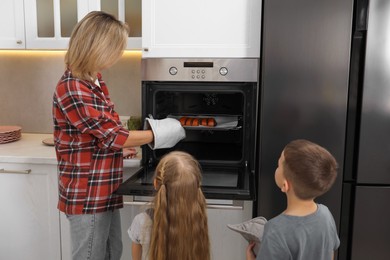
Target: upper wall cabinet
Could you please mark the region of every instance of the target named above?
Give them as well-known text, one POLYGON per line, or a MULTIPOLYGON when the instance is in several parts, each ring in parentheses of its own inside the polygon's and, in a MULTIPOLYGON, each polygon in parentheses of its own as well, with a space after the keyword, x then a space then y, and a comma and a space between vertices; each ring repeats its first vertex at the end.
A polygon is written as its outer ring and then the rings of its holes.
POLYGON ((72 0, 62 1, 58 0, 24 0, 25 8, 25 20, 26 42, 26 49, 67 49, 70 34, 75 24, 83 17, 78 17, 78 0, 72 0))
POLYGON ((141 0, 68 0, 64 1, 58 0, 24 0, 24 7, 23 0, 1 0, 0 5, 0 21, 4 24, 12 24, 9 26, 0 28, 0 49, 14 49, 18 48, 35 49, 66 49, 68 46, 69 38, 74 27, 89 11, 100 10, 113 14, 121 20, 126 22, 130 25, 131 31, 129 37, 127 49, 141 49, 141 0))
POLYGON ((7 49, 25 49, 25 40, 23 8, 23 0, 0 0, 0 22, 2 26, 0 28, 0 48, 7 49))
POLYGON ((129 25, 130 29, 130 33, 129 35, 127 49, 141 49, 142 43, 141 36, 142 38, 142 15, 141 4, 142 0, 91 0, 97 2, 96 10, 101 10, 108 13, 114 14, 119 20, 124 21, 129 25))
POLYGON ((142 21, 141 0, 78 0, 78 16, 82 18, 89 12, 96 10, 103 11, 112 14, 120 20, 125 22, 129 25, 130 29, 130 33, 129 35, 127 49, 141 49, 142 21))
POLYGON ((144 58, 161 57, 208 57, 241 58, 260 58, 261 7, 261 0, 189 0, 185 1, 177 0, 142 0, 142 49, 144 58))

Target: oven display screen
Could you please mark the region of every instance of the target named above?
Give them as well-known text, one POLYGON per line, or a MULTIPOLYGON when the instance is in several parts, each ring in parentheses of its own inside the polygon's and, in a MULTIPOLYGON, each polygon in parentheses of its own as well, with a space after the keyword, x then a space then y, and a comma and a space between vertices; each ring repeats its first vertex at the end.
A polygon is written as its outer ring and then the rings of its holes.
POLYGON ((212 68, 213 66, 213 62, 184 62, 184 67, 193 68, 212 68))

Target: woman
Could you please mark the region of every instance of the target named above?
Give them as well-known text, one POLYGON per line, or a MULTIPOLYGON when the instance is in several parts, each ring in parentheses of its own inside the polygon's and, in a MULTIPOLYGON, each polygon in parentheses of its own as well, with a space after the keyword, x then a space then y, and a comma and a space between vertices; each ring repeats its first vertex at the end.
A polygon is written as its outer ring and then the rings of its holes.
POLYGON ((157 142, 153 136, 158 135, 160 139, 169 139, 168 145, 173 146, 186 135, 179 121, 170 119, 156 120, 148 119, 152 130, 129 131, 122 126, 109 95, 108 89, 99 72, 110 67, 117 62, 122 55, 127 43, 128 31, 128 26, 107 13, 94 11, 88 14, 76 25, 71 35, 68 50, 65 57, 66 71, 58 83, 54 94, 53 102, 54 139, 58 164, 59 186, 59 197, 58 208, 67 215, 70 224, 73 259, 120 259, 122 250, 120 217, 119 209, 123 207, 123 197, 114 193, 122 182, 123 168, 123 156, 132 157, 135 153, 131 147, 157 142), (155 133, 166 127, 170 129, 162 134, 155 133))

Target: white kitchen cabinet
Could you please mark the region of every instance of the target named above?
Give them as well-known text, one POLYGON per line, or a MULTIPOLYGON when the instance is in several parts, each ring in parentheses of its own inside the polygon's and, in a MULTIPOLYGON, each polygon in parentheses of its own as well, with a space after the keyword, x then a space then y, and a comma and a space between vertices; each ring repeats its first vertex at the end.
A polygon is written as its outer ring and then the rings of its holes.
MULTIPOLYGON (((208 205, 207 212, 211 250, 211 259, 214 260, 239 259, 244 259, 247 245, 248 247, 248 242, 239 234, 231 230, 226 226, 229 224, 239 224, 252 218, 252 209, 253 203, 250 201, 242 201, 237 203, 240 205, 236 205, 237 201, 213 200, 208 200, 208 205)), ((127 230, 130 226, 135 216, 150 206, 139 201, 130 201, 132 197, 130 196, 125 196, 125 205, 123 209, 121 209, 122 227, 122 233, 123 249, 122 260, 131 259, 131 241, 127 233, 127 230)))
POLYGON ((72 260, 71 247, 70 228, 69 223, 64 213, 60 213, 60 217, 61 235, 61 249, 62 251, 61 260, 72 260))
MULTIPOLYGON (((227 224, 239 224, 252 218, 252 207, 253 203, 249 201, 242 202, 243 204, 239 206, 234 206, 230 204, 221 204, 215 205, 215 203, 226 202, 224 201, 213 200, 213 205, 209 204, 207 209, 210 244, 211 248, 211 259, 214 260, 239 259, 245 259, 246 248, 249 243, 239 234, 231 230, 227 227, 227 224)), ((132 196, 125 196, 125 204, 123 209, 121 209, 122 230, 123 252, 121 260, 127 260, 131 259, 131 241, 128 235, 127 231, 136 215, 150 206, 139 202, 129 202, 132 196)))
POLYGON ((23 0, 0 0, 0 25, 1 23, 0 32, 0 48, 5 49, 24 49, 25 47, 24 19, 23 12, 23 0))
POLYGON ((24 12, 25 17, 26 47, 28 49, 66 49, 68 46, 69 37, 72 29, 79 19, 82 17, 78 15, 78 4, 80 1, 80 9, 82 9, 83 5, 82 3, 88 1, 74 0, 65 1, 55 0, 25 0, 24 3, 25 7, 24 12))
MULTIPOLYGON (((252 207, 253 203, 250 201, 245 201, 241 206, 223 205, 224 204, 215 205, 219 200, 213 200, 214 205, 210 205, 207 210, 208 218, 209 234, 211 246, 211 259, 214 260, 239 259, 245 259, 245 253, 248 242, 239 234, 231 230, 227 227, 227 224, 239 224, 252 218, 252 207)), ((123 251, 121 260, 127 260, 132 259, 131 254, 131 241, 128 235, 127 231, 131 224, 135 216, 149 207, 147 202, 139 201, 133 201, 133 196, 124 196, 125 206, 120 210, 121 216, 123 251)), ((62 260, 71 260, 70 236, 69 231, 69 224, 64 214, 61 214, 61 231, 62 253, 62 260)))
POLYGON ((248 246, 248 242, 238 233, 229 229, 226 225, 231 224, 239 224, 252 218, 252 212, 253 202, 249 201, 242 201, 242 205, 237 207, 232 205, 224 207, 220 205, 214 207, 210 205, 207 211, 208 217, 209 234, 211 246, 211 259, 214 260, 239 259, 245 259, 246 251, 246 247, 248 246))
POLYGON ((130 28, 130 32, 127 45, 127 50, 136 49, 141 50, 142 40, 142 17, 141 6, 142 0, 91 0, 89 1, 95 1, 94 7, 95 5, 96 10, 100 10, 115 15, 118 19, 127 23, 130 28))
POLYGON ((0 259, 11 259, 48 260, 61 259, 59 212, 57 208, 58 193, 57 188, 57 174, 56 165, 49 165, 25 163, 8 163, 0 162, 0 202, 1 208, 0 235, 0 259))
MULTIPOLYGON (((0 259, 21 260, 50 260, 71 259, 69 225, 65 215, 57 209, 58 194, 57 162, 54 147, 42 144, 42 140, 52 138, 52 134, 38 134, 22 133, 22 138, 15 142, 0 144, 0 203, 1 207, 0 214, 0 259)), ((124 160, 125 169, 124 178, 130 178, 138 168, 140 163, 140 158, 124 160)), ((123 227, 127 230, 125 223, 130 220, 124 220, 123 227)))
POLYGON ((187 1, 173 0, 143 0, 142 5, 142 42, 143 58, 150 58, 161 57, 214 58, 218 57, 229 58, 260 58, 261 7, 261 0, 191 0, 187 1))
POLYGON ((2 0, 0 3, 0 20, 3 25, 11 25, 9 26, 2 26, 0 30, 0 49, 67 49, 70 35, 75 25, 88 13, 95 10, 100 10, 105 11, 114 15, 119 19, 126 22, 130 25, 131 31, 129 36, 127 49, 141 49, 141 0, 69 0, 65 1, 57 0, 2 0))
POLYGON ((53 0, 25 0, 26 40, 27 40, 26 49, 66 49, 68 46, 69 38, 74 27, 85 15, 92 11, 101 9, 99 4, 104 0, 71 0, 67 1, 53 0))
MULTIPOLYGON (((248 242, 239 234, 231 230, 227 226, 227 224, 239 224, 252 218, 252 209, 253 203, 250 201, 242 201, 240 205, 233 205, 238 201, 212 200, 213 201, 208 200, 208 207, 207 211, 211 254, 211 259, 214 260, 239 259, 245 259, 245 253, 248 242)), ((122 260, 131 259, 131 241, 127 233, 127 231, 136 215, 149 207, 148 205, 139 201, 131 201, 132 196, 125 196, 125 206, 121 210, 123 250, 122 260)))

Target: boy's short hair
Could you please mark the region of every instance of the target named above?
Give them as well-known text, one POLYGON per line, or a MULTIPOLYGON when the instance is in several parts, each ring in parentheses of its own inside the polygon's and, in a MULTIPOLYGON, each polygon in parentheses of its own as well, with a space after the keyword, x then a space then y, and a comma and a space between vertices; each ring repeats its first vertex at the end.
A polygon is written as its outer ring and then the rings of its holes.
POLYGON ((284 157, 284 174, 286 179, 292 183, 294 192, 297 197, 304 200, 316 198, 329 190, 333 184, 337 176, 337 169, 338 165, 335 159, 329 151, 319 145, 309 141, 301 139, 295 140, 286 145, 283 151, 284 157))

